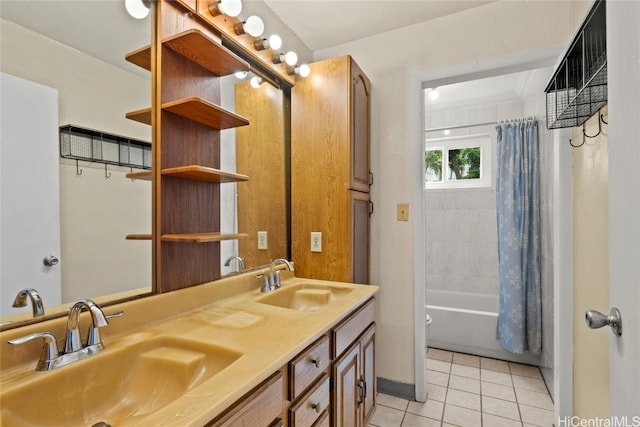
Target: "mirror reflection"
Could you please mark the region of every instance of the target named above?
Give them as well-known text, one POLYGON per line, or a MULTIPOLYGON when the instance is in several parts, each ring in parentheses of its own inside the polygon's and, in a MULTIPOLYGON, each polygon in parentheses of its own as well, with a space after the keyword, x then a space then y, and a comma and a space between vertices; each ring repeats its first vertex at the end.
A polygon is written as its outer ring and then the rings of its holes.
MULTIPOLYGON (((151 243, 147 240, 126 240, 125 235, 150 233, 151 227, 151 182, 126 178, 129 168, 60 158, 57 129, 55 139, 54 162, 58 185, 59 236, 57 250, 44 250, 40 235, 30 241, 23 239, 19 245, 28 251, 29 261, 13 261, 16 265, 29 264, 12 275, 7 274, 5 255, 11 251, 3 250, 2 268, 0 322, 30 320, 32 315, 30 303, 21 308, 10 307, 15 296, 20 289, 35 288, 41 293, 47 316, 64 311, 70 303, 82 298, 91 298, 102 304, 114 299, 146 294, 151 291, 151 243), (44 257, 54 255, 60 262, 49 269, 43 266, 44 257), (28 270, 37 270, 33 277, 24 274, 28 270), (53 276, 53 285, 46 283, 53 276)), ((135 21, 127 15, 121 2, 29 1, 3 1, 1 12, 2 73, 57 90, 57 127, 69 124, 144 141, 151 141, 151 127, 124 118, 126 113, 148 106, 151 98, 150 73, 124 61, 125 54, 149 43, 151 20, 135 21)), ((222 136, 221 168, 249 175, 250 182, 221 185, 222 209, 221 230, 248 233, 248 239, 222 242, 222 275, 240 270, 236 260, 224 265, 231 256, 243 257, 246 268, 267 264, 272 259, 287 256, 287 238, 285 185, 286 181, 284 99, 282 91, 266 83, 256 90, 249 85, 250 75, 242 81, 232 76, 221 78, 223 106, 248 118, 252 124, 244 129, 223 131, 222 136), (258 249, 258 231, 266 231, 266 249, 258 249)), ((31 177, 11 179, 23 191, 25 182, 39 182, 31 177)), ((12 210, 2 203, 3 215, 11 211, 26 223, 25 213, 12 210)), ((34 208, 32 217, 37 222, 43 214, 34 208)), ((41 155, 44 151, 32 148, 28 156, 41 155)), ((7 248, 7 234, 3 228, 2 245, 7 248)), ((3 136, 2 157, 7 152, 3 136)))

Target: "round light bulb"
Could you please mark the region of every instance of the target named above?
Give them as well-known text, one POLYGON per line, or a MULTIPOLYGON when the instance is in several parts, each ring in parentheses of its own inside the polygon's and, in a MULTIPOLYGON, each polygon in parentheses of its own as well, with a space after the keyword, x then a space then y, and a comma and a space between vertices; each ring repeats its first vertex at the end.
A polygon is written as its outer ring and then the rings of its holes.
POLYGON ((272 34, 268 39, 269 47, 275 50, 279 50, 281 48, 282 44, 282 40, 280 36, 276 34, 272 34))
POLYGON ((298 58, 296 53, 292 51, 285 53, 285 63, 288 65, 293 66, 297 64, 298 58))
POLYGON ((449 129, 445 129, 447 130, 443 130, 445 131, 443 132, 445 136, 450 135, 450 131, 449 129))
POLYGON ((248 72, 246 71, 241 71, 234 73, 234 76, 239 79, 243 79, 247 76, 248 72))
POLYGON ((303 64, 298 67, 298 75, 304 78, 310 75, 310 68, 307 64, 303 64))
POLYGON ((257 16, 253 15, 246 19, 243 25, 244 31, 248 34, 254 37, 259 37, 264 31, 264 24, 261 18, 257 16))
POLYGON ((251 87, 258 89, 260 86, 262 82, 262 78, 258 77, 259 76, 255 76, 251 78, 250 83, 251 87))
POLYGON ((437 88, 433 88, 435 89, 430 89, 428 93, 428 98, 433 101, 434 100, 438 99, 439 95, 437 88))
POLYGON ((149 14, 150 8, 145 5, 142 0, 125 0, 125 7, 130 16, 136 19, 142 19, 146 18, 149 14))
POLYGON ((218 9, 221 13, 231 17, 237 17, 241 13, 242 9, 242 0, 219 0, 218 5, 218 9))

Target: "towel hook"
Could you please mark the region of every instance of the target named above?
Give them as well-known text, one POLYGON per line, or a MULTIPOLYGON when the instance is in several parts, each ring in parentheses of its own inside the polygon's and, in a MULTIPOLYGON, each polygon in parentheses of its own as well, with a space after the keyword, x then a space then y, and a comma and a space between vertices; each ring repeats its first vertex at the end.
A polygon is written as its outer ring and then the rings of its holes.
POLYGON ((76 159, 76 174, 79 175, 77 176, 82 175, 83 171, 82 169, 79 169, 78 159, 76 159))
POLYGON ((104 164, 105 170, 105 178, 108 179, 111 177, 111 172, 108 172, 107 174, 107 165, 106 163, 104 164))
POLYGON ((599 113, 598 122, 598 132, 594 135, 587 135, 586 132, 585 128, 585 124, 583 124, 583 136, 592 139, 590 138, 595 138, 601 134, 602 130, 602 124, 600 119, 600 115, 599 113))

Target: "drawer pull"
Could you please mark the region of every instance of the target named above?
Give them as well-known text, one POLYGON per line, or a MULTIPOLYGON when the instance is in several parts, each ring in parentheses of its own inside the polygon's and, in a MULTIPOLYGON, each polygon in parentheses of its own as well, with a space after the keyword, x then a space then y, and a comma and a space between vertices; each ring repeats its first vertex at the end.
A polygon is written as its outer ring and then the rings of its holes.
POLYGON ((319 368, 321 363, 321 360, 319 356, 318 357, 312 358, 311 358, 310 362, 315 365, 316 368, 319 368))
POLYGON ((317 412, 315 413, 320 413, 322 410, 321 403, 319 402, 317 403, 315 403, 311 404, 311 408, 312 408, 317 412))

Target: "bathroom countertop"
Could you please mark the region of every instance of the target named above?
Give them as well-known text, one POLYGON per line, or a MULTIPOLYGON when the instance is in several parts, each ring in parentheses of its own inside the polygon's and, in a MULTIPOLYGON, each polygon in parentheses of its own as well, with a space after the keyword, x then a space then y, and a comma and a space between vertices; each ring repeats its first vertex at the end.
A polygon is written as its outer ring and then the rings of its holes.
MULTIPOLYGON (((314 311, 300 311, 262 303, 257 301, 268 294, 259 293, 260 283, 253 272, 190 288, 115 305, 104 309, 106 313, 117 310, 124 310, 124 316, 111 319, 108 327, 102 329, 105 350, 96 357, 121 348, 134 340, 147 340, 157 337, 169 336, 213 346, 220 346, 241 355, 234 362, 210 378, 200 383, 166 406, 147 415, 126 415, 126 425, 201 426, 221 413, 233 403, 285 365, 296 355, 358 307, 377 293, 378 286, 348 284, 293 277, 291 273, 283 272, 283 288, 305 284, 341 287, 348 286, 351 290, 330 303, 314 311)), ((4 393, 57 371, 62 372, 66 367, 47 372, 34 372, 42 343, 9 346, 6 341, 29 333, 46 331, 52 332, 59 338, 64 336, 66 317, 38 324, 1 332, 0 351, 2 355, 2 376, 0 380, 0 403, 4 393)), ((84 319, 82 325, 88 324, 89 320, 84 319)), ((3 406, 2 413, 10 409, 3 406)))

